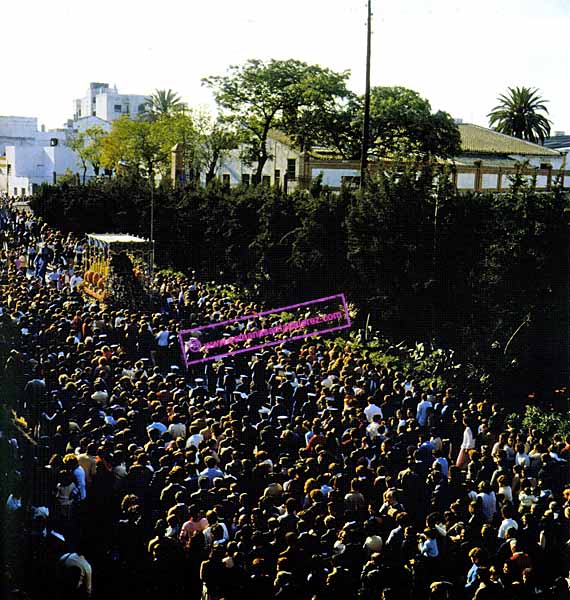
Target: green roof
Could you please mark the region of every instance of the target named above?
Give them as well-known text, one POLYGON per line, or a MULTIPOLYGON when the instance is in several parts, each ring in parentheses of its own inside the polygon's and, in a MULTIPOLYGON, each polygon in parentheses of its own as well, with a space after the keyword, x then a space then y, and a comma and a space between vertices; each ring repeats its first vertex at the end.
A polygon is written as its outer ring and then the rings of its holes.
POLYGON ((466 153, 510 155, 551 156, 560 156, 560 153, 542 146, 510 136, 473 124, 457 124, 461 135, 461 143, 462 151, 466 153))

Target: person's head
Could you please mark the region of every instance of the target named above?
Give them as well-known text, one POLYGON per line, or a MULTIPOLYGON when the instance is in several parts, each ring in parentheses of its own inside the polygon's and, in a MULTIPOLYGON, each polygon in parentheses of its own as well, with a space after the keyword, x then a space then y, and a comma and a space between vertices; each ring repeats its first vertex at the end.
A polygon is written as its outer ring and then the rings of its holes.
POLYGON ((294 497, 293 499, 292 497, 286 500, 285 505, 286 510, 288 514, 294 514, 296 510, 297 506, 297 502, 294 497))
POLYGON ((73 453, 69 453, 64 456, 63 463, 66 468, 72 471, 76 469, 79 465, 77 457, 73 453))
POLYGON ((483 548, 475 547, 469 551, 468 555, 471 560, 473 564, 479 565, 485 562, 487 557, 487 553, 483 548))

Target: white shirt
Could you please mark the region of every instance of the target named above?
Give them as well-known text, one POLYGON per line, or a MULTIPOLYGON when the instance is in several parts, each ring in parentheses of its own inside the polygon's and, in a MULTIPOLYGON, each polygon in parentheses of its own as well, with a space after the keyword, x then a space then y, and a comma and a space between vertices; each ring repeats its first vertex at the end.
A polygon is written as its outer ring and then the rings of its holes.
POLYGON ((425 426, 427 421, 428 409, 434 408, 431 402, 427 400, 423 400, 418 404, 416 417, 418 422, 421 427, 425 426))
POLYGON ((186 426, 182 423, 173 423, 169 425, 168 430, 171 435, 173 439, 182 438, 186 438, 186 426))
POLYGON ((462 449, 466 450, 475 448, 475 440, 472 432, 470 427, 466 427, 463 434, 463 440, 461 446, 462 449))
MULTIPOLYGON (((206 543, 209 548, 213 544, 212 526, 208 526, 204 531, 204 535, 206 539, 206 543)), ((229 538, 229 533, 226 525, 222 522, 218 521, 218 523, 221 527, 223 531, 223 540, 228 542, 229 538)))
POLYGON ((372 422, 367 426, 366 430, 367 434, 372 440, 376 438, 379 434, 378 432, 380 425, 379 423, 372 422))
POLYGON ((498 533, 498 537, 502 539, 505 539, 507 529, 514 528, 518 531, 518 523, 512 519, 510 518, 508 519, 504 519, 501 524, 498 533))
POLYGON ((381 408, 375 404, 370 404, 364 409, 364 413, 369 423, 371 423, 373 420, 374 415, 379 414, 383 419, 383 414, 381 408))
POLYGON ((81 276, 74 274, 71 278, 69 284, 72 291, 73 291, 81 284, 83 280, 81 276))
POLYGON ((198 449, 200 443, 203 441, 204 437, 200 434, 193 434, 193 435, 189 437, 186 443, 186 448, 191 448, 189 447, 193 446, 198 449))
POLYGON ((513 501, 512 490, 510 486, 500 486, 498 490, 498 494, 502 494, 509 502, 513 503, 513 501))
POLYGON ((77 567, 80 571, 80 576, 77 587, 78 589, 84 586, 88 596, 90 597, 92 593, 92 568, 88 561, 82 556, 75 553, 66 553, 60 559, 60 563, 66 567, 77 567))

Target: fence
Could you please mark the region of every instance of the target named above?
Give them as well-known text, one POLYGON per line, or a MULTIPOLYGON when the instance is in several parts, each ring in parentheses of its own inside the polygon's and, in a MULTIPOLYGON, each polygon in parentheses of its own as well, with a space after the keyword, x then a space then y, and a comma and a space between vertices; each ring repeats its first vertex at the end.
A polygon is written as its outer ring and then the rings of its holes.
MULTIPOLYGON (((454 186, 460 191, 474 191, 478 192, 487 191, 499 193, 508 189, 511 185, 511 178, 518 173, 530 181, 534 189, 542 191, 549 191, 559 180, 564 189, 570 189, 570 170, 527 166, 518 168, 514 166, 506 167, 487 166, 480 162, 475 162, 474 166, 466 165, 452 165, 450 172, 454 186)), ((307 189, 319 174, 323 175, 322 184, 338 190, 343 185, 359 185, 360 165, 357 161, 339 161, 315 160, 310 158, 305 162, 302 176, 297 178, 299 188, 307 189)), ((385 168, 394 166, 391 161, 384 160, 369 164, 372 175, 385 168)))

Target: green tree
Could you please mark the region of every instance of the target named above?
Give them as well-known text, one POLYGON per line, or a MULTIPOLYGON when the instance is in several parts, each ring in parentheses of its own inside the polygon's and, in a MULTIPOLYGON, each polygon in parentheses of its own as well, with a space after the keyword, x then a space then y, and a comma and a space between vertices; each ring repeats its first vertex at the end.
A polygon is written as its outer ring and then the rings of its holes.
POLYGON ((523 87, 508 88, 508 92, 498 97, 499 104, 488 114, 490 126, 499 132, 535 143, 543 143, 545 138, 549 136, 551 123, 545 115, 549 113, 546 107, 547 100, 540 97, 538 89, 523 87))
POLYGON ((87 158, 85 154, 86 144, 86 136, 85 132, 74 130, 66 134, 66 144, 76 155, 83 172, 82 180, 84 185, 85 184, 87 168, 87 158))
POLYGON ((240 136, 222 120, 218 119, 209 123, 204 133, 204 140, 202 146, 203 165, 204 167, 206 184, 214 179, 216 171, 221 162, 227 157, 230 151, 237 148, 240 142, 240 136))
POLYGON ((213 89, 216 102, 225 113, 228 120, 243 137, 247 148, 246 159, 256 164, 255 181, 260 182, 264 165, 270 157, 267 147, 267 138, 271 128, 282 128, 287 132, 291 132, 302 145, 313 143, 312 124, 319 108, 334 101, 334 97, 341 97, 347 94, 345 83, 349 73, 336 73, 328 69, 295 60, 272 60, 265 62, 258 60, 249 60, 242 66, 230 66, 228 75, 204 78, 202 82, 213 89))
POLYGON ((460 135, 457 126, 448 114, 440 111, 432 113, 430 103, 415 91, 402 87, 374 87, 371 91, 370 119, 371 125, 370 148, 372 153, 379 156, 404 155, 414 155, 420 158, 432 155, 445 158, 456 156, 460 153, 460 135))
POLYGON ((99 126, 94 126, 82 131, 73 130, 66 135, 66 145, 76 153, 83 172, 82 179, 83 186, 85 183, 88 164, 92 165, 97 176, 101 162, 102 141, 105 135, 105 131, 99 126))
MULTIPOLYGON (((370 138, 369 142, 370 154, 382 157, 410 156, 422 160, 430 156, 446 158, 459 155, 460 150, 460 136, 458 127, 447 113, 439 111, 433 114, 429 102, 414 91, 403 87, 374 87, 371 91, 370 138)), ((363 98, 350 93, 346 97, 325 103, 316 111, 303 114, 299 120, 316 144, 337 152, 344 159, 359 160, 362 146, 363 98)))
POLYGON ((105 129, 97 125, 86 129, 85 133, 87 138, 88 142, 85 148, 84 153, 86 160, 92 165, 95 175, 98 176, 100 171, 102 156, 103 141, 106 135, 105 129))
POLYGON ((136 177, 145 177, 153 184, 157 172, 168 159, 168 154, 161 139, 160 128, 153 122, 131 120, 124 116, 113 122, 111 130, 103 140, 102 145, 101 163, 104 167, 113 169, 119 174, 130 174, 136 177))
POLYGON ((157 165, 163 176, 167 178, 170 172, 171 158, 171 150, 178 143, 183 149, 184 171, 190 173, 190 180, 194 181, 201 168, 201 154, 200 147, 202 142, 199 130, 192 113, 185 110, 169 114, 163 114, 151 123, 151 129, 161 151, 157 165))
POLYGON ((321 111, 308 115, 315 118, 308 122, 306 114, 304 125, 312 134, 311 138, 314 142, 314 146, 318 145, 325 149, 326 155, 330 152, 337 153, 345 160, 359 160, 361 151, 362 122, 363 118, 361 99, 351 94, 344 99, 324 107, 321 111))
POLYGON ((182 101, 178 94, 171 89, 158 89, 152 94, 145 98, 144 107, 143 111, 141 115, 142 119, 152 121, 164 116, 171 116, 176 113, 183 110, 187 106, 182 101))

